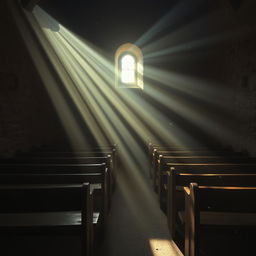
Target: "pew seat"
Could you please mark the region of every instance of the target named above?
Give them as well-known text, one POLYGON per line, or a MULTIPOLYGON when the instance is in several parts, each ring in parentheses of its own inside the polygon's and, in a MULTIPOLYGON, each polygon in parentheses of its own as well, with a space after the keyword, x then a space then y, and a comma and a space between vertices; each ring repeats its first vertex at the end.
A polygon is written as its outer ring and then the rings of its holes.
POLYGON ((0 199, 1 203, 0 212, 0 235, 6 235, 10 233, 16 234, 20 232, 27 234, 39 233, 46 234, 58 233, 60 236, 67 233, 76 234, 81 238, 81 252, 83 256, 92 254, 93 244, 93 222, 97 222, 98 214, 93 215, 92 205, 93 191, 90 187, 89 183, 85 183, 81 185, 74 184, 64 185, 59 185, 53 184, 49 185, 43 184, 37 185, 33 184, 29 185, 0 185, 0 199))
MULTIPOLYGON (((67 211, 63 212, 50 212, 28 213, 4 213, 0 214, 0 230, 6 227, 11 228, 17 228, 21 227, 34 228, 40 227, 42 228, 59 227, 63 226, 64 227, 69 226, 76 227, 81 225, 82 217, 81 212, 77 211, 67 211)), ((96 225, 99 219, 99 212, 93 212, 93 224, 96 225)))

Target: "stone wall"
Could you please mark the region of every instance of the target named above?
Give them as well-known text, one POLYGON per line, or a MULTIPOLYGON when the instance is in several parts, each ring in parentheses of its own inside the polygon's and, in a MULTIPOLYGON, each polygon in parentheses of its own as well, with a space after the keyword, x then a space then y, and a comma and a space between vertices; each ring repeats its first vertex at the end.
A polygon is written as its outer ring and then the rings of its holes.
MULTIPOLYGON (((198 120, 193 120, 193 116, 185 115, 181 123, 188 120, 195 124, 194 133, 199 129, 203 131, 211 130, 210 135, 221 141, 223 145, 231 145, 237 150, 247 150, 254 155, 256 154, 256 55, 255 47, 256 43, 255 29, 256 18, 254 14, 255 6, 255 0, 243 0, 240 5, 232 5, 232 0, 220 1, 220 7, 213 19, 213 23, 209 23, 215 35, 222 35, 228 39, 199 51, 193 52, 189 50, 181 55, 170 56, 170 72, 174 75, 177 68, 178 74, 188 75, 180 78, 184 81, 191 81, 190 76, 195 81, 182 89, 196 90, 192 93, 202 93, 202 97, 193 98, 193 94, 180 93, 176 96, 179 102, 184 103, 182 107, 186 106, 198 114, 198 120), (233 35, 233 31, 238 35, 233 35)), ((8 8, 7 0, 0 2, 0 27, 1 33, 0 46, 0 155, 10 155, 19 150, 25 151, 35 146, 51 143, 60 130, 59 122, 51 102, 42 82, 20 33, 8 8)), ((169 89, 163 85, 159 86, 172 97, 176 87, 169 89)), ((168 116, 170 112, 167 108, 166 113, 167 126, 174 116, 168 116)), ((169 68, 164 62, 165 71, 169 68)), ((148 102, 147 96, 141 95, 148 102)), ((176 120, 180 118, 178 112, 176 120)), ((190 133, 190 126, 186 125, 190 133)), ((176 86, 184 86, 179 84, 176 86)))
POLYGON ((235 8, 227 2, 223 5, 225 16, 232 28, 239 32, 239 35, 233 38, 231 43, 223 51, 224 56, 223 61, 223 79, 226 85, 231 88, 229 100, 226 103, 236 116, 237 118, 237 122, 233 123, 233 127, 230 127, 231 131, 235 131, 232 142, 234 148, 239 150, 243 149, 247 150, 254 155, 256 154, 256 78, 256 17, 254 11, 256 7, 255 1, 246 0, 248 1, 241 1, 239 8, 235 8))
POLYGON ((20 34, 10 12, 7 1, 0 1, 0 29, 1 33, 0 46, 0 155, 11 155, 17 151, 25 151, 34 146, 38 146, 52 140, 56 131, 56 118, 47 94, 35 68, 20 34))

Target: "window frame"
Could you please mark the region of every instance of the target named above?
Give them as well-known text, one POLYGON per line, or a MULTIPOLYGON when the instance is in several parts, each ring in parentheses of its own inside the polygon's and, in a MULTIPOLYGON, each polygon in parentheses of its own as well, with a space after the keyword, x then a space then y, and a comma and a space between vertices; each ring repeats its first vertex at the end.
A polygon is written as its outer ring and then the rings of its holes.
POLYGON ((136 45, 129 43, 128 43, 121 45, 117 50, 115 56, 115 84, 117 88, 127 88, 144 89, 143 78, 143 56, 141 51, 136 45), (122 82, 121 78, 122 68, 121 59, 126 55, 130 55, 134 58, 135 62, 135 83, 126 83, 122 82), (139 65, 141 65, 141 70, 139 70, 139 65), (139 81, 141 81, 141 84, 139 84, 139 81))

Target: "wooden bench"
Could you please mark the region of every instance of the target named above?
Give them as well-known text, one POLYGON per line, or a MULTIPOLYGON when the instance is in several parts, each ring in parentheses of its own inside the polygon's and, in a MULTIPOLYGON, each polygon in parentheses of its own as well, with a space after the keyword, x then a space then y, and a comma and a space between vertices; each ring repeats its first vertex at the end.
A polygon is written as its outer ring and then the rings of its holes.
POLYGON ((115 148, 98 149, 94 149, 94 151, 90 150, 78 151, 65 151, 61 150, 51 151, 36 151, 28 153, 21 153, 16 156, 17 157, 28 157, 26 156, 35 157, 105 157, 109 155, 111 156, 111 159, 113 167, 114 172, 116 171, 117 165, 117 149, 114 147, 115 148))
POLYGON ((2 161, 0 161, 0 166, 4 164, 23 164, 56 164, 106 164, 106 167, 108 170, 107 176, 108 186, 107 185, 109 196, 109 208, 111 204, 111 197, 113 190, 113 166, 112 159, 110 155, 106 156, 98 157, 75 157, 71 156, 67 157, 59 156, 41 156, 43 157, 35 156, 27 156, 19 157, 8 159, 2 159, 2 161))
POLYGON ((60 235, 66 232, 79 235, 81 242, 81 255, 92 255, 93 239, 93 221, 92 200, 93 192, 87 182, 81 185, 18 185, 0 186, 0 199, 1 203, 0 212, 0 233, 5 235, 10 234, 15 234, 21 232, 27 234, 41 233, 45 234, 55 232, 60 235))
MULTIPOLYGON (((187 173, 203 173, 207 174, 214 173, 236 173, 238 174, 242 172, 243 173, 255 174, 256 172, 256 164, 252 163, 167 163, 168 168, 171 172, 172 171, 187 173)), ((164 191, 162 195, 162 199, 164 199, 167 194, 167 178, 168 180, 167 172, 165 172, 163 178, 164 176, 164 191)))
POLYGON ((246 156, 244 153, 240 152, 225 151, 221 151, 197 150, 175 150, 163 151, 156 149, 153 150, 152 163, 152 174, 154 187, 155 191, 157 191, 157 187, 158 169, 158 163, 160 162, 160 158, 165 157, 172 157, 180 157, 178 158, 185 157, 210 156, 215 157, 238 156, 238 157, 242 156, 246 156))
MULTIPOLYGON (((212 148, 210 148, 206 146, 202 146, 198 147, 193 145, 193 146, 191 145, 185 148, 184 147, 170 144, 161 145, 150 142, 148 144, 148 151, 149 159, 151 159, 154 151, 207 151, 216 150, 216 147, 212 148)), ((224 150, 228 150, 226 149, 221 149, 224 150)), ((219 148, 218 149, 219 151, 219 148)))
MULTIPOLYGON (((207 227, 215 226, 230 227, 238 226, 251 228, 252 226, 256 227, 256 208, 254 203, 256 196, 256 187, 233 187, 211 186, 199 186, 195 183, 190 183, 190 186, 184 188, 186 201, 185 210, 186 214, 185 229, 185 256, 196 256, 200 255, 200 231, 202 226, 207 227)), ((243 248, 243 252, 246 253, 246 248, 243 248)), ((226 245, 227 246, 234 246, 234 244, 226 245)), ((214 242, 210 243, 213 247, 214 242)))
MULTIPOLYGON (((61 175, 68 174, 97 174, 97 173, 101 174, 102 180, 100 184, 101 186, 99 189, 102 191, 100 196, 104 198, 103 202, 107 204, 104 207, 104 221, 111 204, 111 195, 109 181, 109 169, 107 168, 105 163, 99 164, 80 164, 74 163, 70 164, 66 164, 62 163, 42 163, 44 164, 36 163, 28 164, 24 163, 8 164, 0 164, 0 174, 23 174, 21 175, 28 174, 43 174, 63 174, 61 175)), ((91 178, 88 182, 98 183, 97 180, 93 182, 91 178)), ((66 179, 69 184, 70 182, 66 179)), ((82 176, 84 178, 87 176, 82 176)), ((62 178, 60 181, 64 179, 62 178)), ((94 177, 96 176, 91 176, 94 177)))
POLYGON ((230 166, 229 170, 222 171, 220 167, 219 171, 213 169, 211 173, 193 173, 181 172, 173 170, 169 171, 168 174, 167 200, 167 219, 170 232, 173 239, 175 238, 176 232, 176 224, 178 217, 178 213, 183 212, 184 210, 184 200, 183 187, 188 186, 193 182, 198 183, 202 185, 223 186, 254 186, 256 183, 256 173, 234 173, 230 166))
POLYGON ((175 150, 180 151, 178 150, 183 150, 183 148, 175 146, 176 145, 170 145, 166 146, 168 145, 162 146, 164 145, 155 144, 151 142, 149 142, 148 145, 148 151, 149 167, 149 172, 151 179, 153 176, 152 164, 153 160, 154 152, 157 150, 175 150))
POLYGON ((220 164, 225 163, 229 164, 230 163, 252 163, 250 164, 256 163, 256 158, 245 157, 225 156, 221 157, 217 156, 190 156, 180 157, 174 156, 176 157, 169 156, 167 157, 161 156, 158 163, 157 180, 158 188, 158 192, 160 204, 162 204, 162 199, 164 196, 164 186, 166 186, 167 182, 166 174, 168 169, 174 165, 178 163, 186 164, 209 163, 218 163, 220 164))
MULTIPOLYGON (((93 210, 99 214, 99 218, 101 229, 104 229, 109 210, 108 205, 109 203, 107 187, 107 168, 105 173, 86 173, 80 174, 82 173, 70 174, 42 173, 29 173, 31 174, 25 173, 24 174, 18 173, 14 173, 10 174, 6 173, 0 173, 0 185, 25 185, 29 184, 32 185, 61 184, 65 185, 70 184, 76 184, 80 185, 84 183, 90 183, 92 188, 94 189, 94 196, 93 200, 94 206, 93 210)), ((99 226, 98 223, 95 222, 95 226, 99 226)))
POLYGON ((80 163, 101 163, 105 162, 107 167, 109 168, 110 188, 111 193, 115 186, 115 174, 117 167, 117 159, 116 148, 104 152, 98 151, 93 152, 87 151, 79 151, 81 152, 75 151, 76 152, 68 151, 45 151, 33 152, 29 154, 18 154, 15 158, 9 159, 1 159, 0 163, 24 161, 25 162, 27 158, 31 162, 35 162, 38 160, 39 163, 48 162, 52 162, 52 163, 56 162, 55 159, 59 162, 65 159, 65 163, 71 162, 80 163), (48 160, 42 160, 46 158, 48 160))

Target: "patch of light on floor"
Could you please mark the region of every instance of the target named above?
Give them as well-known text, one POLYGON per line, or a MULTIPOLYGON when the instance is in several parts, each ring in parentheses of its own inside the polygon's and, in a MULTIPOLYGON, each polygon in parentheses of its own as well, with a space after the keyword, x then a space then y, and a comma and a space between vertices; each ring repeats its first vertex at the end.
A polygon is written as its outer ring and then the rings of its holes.
POLYGON ((183 255, 179 250, 173 241, 166 239, 150 239, 149 242, 150 247, 152 252, 152 256, 178 256, 183 255))

